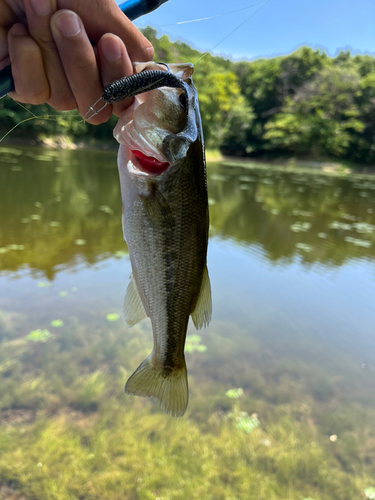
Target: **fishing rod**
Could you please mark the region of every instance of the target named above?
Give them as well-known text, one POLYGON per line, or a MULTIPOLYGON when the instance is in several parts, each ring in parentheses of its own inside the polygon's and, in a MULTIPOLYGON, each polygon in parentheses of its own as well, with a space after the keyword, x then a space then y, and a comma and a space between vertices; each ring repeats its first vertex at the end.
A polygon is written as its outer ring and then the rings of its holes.
MULTIPOLYGON (((132 21, 155 10, 169 0, 128 0, 118 5, 121 11, 132 21)), ((14 82, 10 65, 0 71, 0 99, 15 89, 14 82)))

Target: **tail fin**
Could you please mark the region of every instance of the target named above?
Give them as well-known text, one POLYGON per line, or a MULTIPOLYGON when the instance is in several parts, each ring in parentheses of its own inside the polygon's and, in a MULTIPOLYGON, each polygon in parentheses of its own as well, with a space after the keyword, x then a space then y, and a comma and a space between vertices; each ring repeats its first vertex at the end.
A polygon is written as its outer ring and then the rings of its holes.
POLYGON ((152 366, 152 353, 147 359, 143 361, 126 383, 125 388, 126 393, 140 396, 157 398, 163 411, 174 416, 181 416, 185 413, 188 402, 188 393, 187 372, 185 362, 182 368, 168 373, 152 366))

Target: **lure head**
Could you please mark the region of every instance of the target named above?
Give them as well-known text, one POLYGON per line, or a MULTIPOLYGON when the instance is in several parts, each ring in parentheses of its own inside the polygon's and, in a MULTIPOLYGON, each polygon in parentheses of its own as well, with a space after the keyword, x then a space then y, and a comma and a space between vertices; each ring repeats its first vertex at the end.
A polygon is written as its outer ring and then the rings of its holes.
MULTIPOLYGON (((120 153, 125 147, 127 159, 131 162, 130 169, 134 175, 139 175, 155 177, 160 175, 171 167, 176 165, 187 155, 190 145, 196 140, 201 129, 197 93, 192 81, 193 66, 189 63, 173 64, 169 66, 171 72, 181 80, 181 88, 161 87, 137 96, 132 106, 123 112, 114 131, 114 136, 124 148, 120 148, 120 153)), ((150 69, 166 69, 158 63, 150 62, 146 63, 134 63, 135 72, 146 71, 150 69)))

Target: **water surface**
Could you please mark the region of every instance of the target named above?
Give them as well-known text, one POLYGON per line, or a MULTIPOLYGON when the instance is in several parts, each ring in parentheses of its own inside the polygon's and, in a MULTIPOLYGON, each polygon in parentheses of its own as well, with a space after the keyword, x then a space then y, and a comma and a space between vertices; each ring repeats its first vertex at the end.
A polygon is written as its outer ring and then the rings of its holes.
POLYGON ((211 224, 208 263, 213 293, 213 317, 210 327, 198 334, 190 325, 187 358, 191 399, 186 416, 180 420, 165 416, 154 402, 124 395, 123 387, 127 378, 152 349, 152 334, 147 320, 129 331, 119 317, 131 266, 122 236, 120 190, 114 153, 2 148, 0 152, 0 498, 21 495, 28 499, 226 499, 359 499, 370 495, 375 481, 375 176, 339 176, 239 163, 209 164, 208 173, 211 224))

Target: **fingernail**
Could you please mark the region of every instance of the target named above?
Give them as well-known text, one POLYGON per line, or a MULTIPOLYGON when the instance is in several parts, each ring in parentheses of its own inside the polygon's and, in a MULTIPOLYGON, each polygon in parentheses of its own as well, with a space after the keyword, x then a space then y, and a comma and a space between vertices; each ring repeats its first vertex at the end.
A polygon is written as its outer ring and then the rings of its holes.
POLYGON ((11 29, 11 34, 15 36, 26 36, 29 34, 27 28, 22 24, 15 24, 11 29))
POLYGON ((74 12, 69 11, 65 11, 60 13, 57 17, 56 22, 57 27, 61 35, 65 37, 72 37, 78 34, 81 30, 81 26, 80 21, 78 17, 74 12))
POLYGON ((102 48, 101 46, 103 55, 108 62, 113 62, 118 61, 121 57, 121 49, 120 40, 114 35, 107 35, 103 41, 102 48))
POLYGON ((52 9, 51 0, 30 0, 31 5, 35 13, 39 16, 46 16, 52 12, 52 9))

